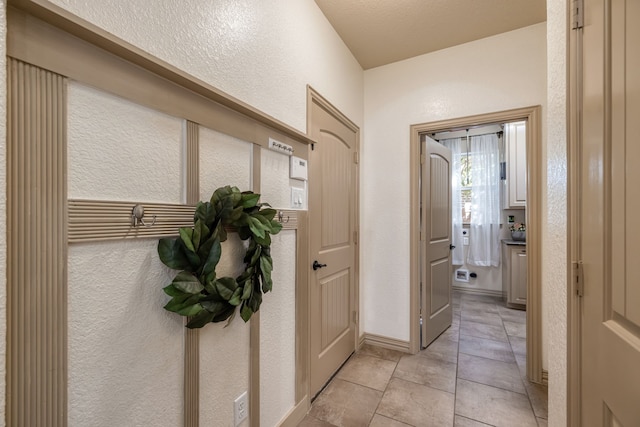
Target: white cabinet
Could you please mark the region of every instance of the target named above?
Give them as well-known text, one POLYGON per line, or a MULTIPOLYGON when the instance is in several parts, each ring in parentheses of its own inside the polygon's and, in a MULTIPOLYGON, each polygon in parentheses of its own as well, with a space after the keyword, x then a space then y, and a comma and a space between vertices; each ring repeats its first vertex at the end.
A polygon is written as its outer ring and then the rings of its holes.
POLYGON ((526 122, 516 122, 505 124, 506 178, 504 200, 506 209, 522 209, 526 207, 526 193, 527 179, 526 156, 526 122))
POLYGON ((522 308, 522 306, 526 306, 527 296, 527 262, 526 245, 510 244, 503 242, 503 288, 506 292, 506 299, 508 307, 522 308))

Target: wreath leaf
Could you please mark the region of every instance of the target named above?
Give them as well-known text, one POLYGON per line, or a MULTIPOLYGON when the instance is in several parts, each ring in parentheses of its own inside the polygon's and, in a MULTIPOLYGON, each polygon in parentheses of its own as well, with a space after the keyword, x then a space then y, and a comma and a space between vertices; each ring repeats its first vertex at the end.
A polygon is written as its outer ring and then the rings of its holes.
POLYGON ((277 212, 266 203, 259 203, 260 195, 249 191, 241 192, 237 187, 225 186, 215 190, 209 201, 200 202, 196 205, 193 228, 185 227, 178 229, 179 237, 171 239, 159 239, 158 252, 161 261, 171 269, 181 270, 163 290, 171 299, 163 308, 190 318, 186 326, 190 328, 200 328, 211 322, 220 322, 232 319, 238 306, 242 320, 246 322, 258 311, 263 299, 263 292, 271 291, 273 262, 270 253, 271 235, 279 233, 283 226, 273 219, 277 212), (250 241, 244 258, 245 270, 236 278, 227 277, 217 278, 216 269, 222 254, 222 243, 227 239, 226 227, 234 227, 241 239, 250 241))

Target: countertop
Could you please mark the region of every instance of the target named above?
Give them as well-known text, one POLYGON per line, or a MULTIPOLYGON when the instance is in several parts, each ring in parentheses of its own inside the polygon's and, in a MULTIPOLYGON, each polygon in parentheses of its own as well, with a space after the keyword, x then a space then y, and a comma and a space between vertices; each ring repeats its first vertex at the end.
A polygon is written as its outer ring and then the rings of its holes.
POLYGON ((522 246, 526 246, 526 241, 517 241, 510 239, 503 239, 502 242, 508 245, 515 245, 522 246))

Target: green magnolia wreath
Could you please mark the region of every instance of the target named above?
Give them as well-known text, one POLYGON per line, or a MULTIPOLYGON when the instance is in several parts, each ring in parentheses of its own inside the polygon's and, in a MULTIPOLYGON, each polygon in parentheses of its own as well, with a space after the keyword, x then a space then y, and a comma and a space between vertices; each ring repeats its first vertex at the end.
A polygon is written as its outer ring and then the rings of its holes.
POLYGON ((163 291, 172 298, 164 307, 166 310, 190 317, 187 328, 200 328, 210 322, 222 322, 232 317, 239 305, 241 318, 246 322, 259 308, 262 301, 262 294, 272 290, 272 259, 270 255, 271 234, 277 234, 283 226, 273 219, 277 212, 265 203, 258 203, 260 195, 249 191, 242 192, 236 187, 225 186, 216 190, 209 201, 197 203, 193 228, 179 228, 179 238, 164 238, 159 241, 158 252, 161 261, 171 269, 182 270, 163 291), (216 268, 222 253, 221 243, 227 239, 227 228, 236 229, 242 241, 249 239, 248 248, 244 257, 245 271, 235 279, 230 277, 217 277, 216 268))

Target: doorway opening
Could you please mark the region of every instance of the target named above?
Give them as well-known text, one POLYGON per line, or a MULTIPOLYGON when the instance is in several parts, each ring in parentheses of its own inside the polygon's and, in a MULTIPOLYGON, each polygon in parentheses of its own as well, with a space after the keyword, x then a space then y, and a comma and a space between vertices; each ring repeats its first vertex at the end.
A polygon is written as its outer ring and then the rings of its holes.
MULTIPOLYGON (((540 270, 541 262, 541 219, 540 200, 541 140, 540 105, 518 109, 415 125, 411 126, 411 261, 410 350, 416 354, 420 349, 420 318, 421 274, 421 189, 420 185, 421 165, 421 155, 420 148, 425 135, 433 136, 446 131, 471 129, 489 125, 519 122, 525 122, 526 152, 526 208, 524 216, 526 227, 526 260, 519 258, 521 270, 526 270, 526 332, 527 376, 532 382, 543 383, 546 379, 542 367, 542 323, 540 270)), ((508 217, 502 220, 508 224, 508 217)), ((453 274, 448 275, 453 281, 453 274)))

